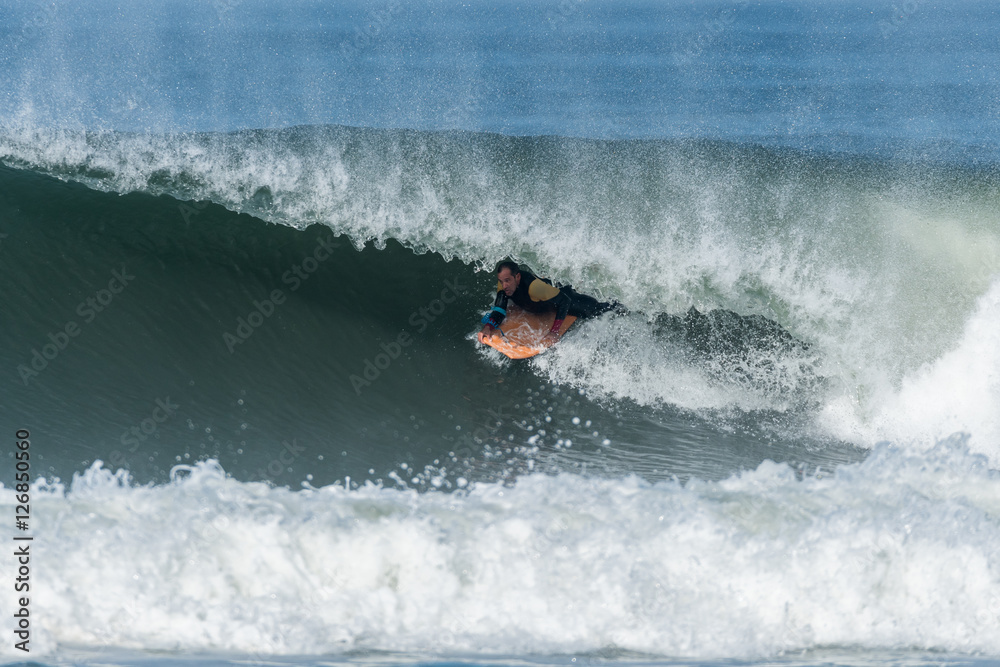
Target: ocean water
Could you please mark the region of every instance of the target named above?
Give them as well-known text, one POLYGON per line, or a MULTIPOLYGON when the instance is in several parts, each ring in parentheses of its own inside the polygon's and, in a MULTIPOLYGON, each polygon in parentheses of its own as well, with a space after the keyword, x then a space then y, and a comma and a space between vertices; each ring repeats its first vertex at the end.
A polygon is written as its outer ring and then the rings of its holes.
POLYGON ((741 665, 996 664, 1000 657, 1000 15, 991 2, 594 2, 258 2, 83 3, 0 1, 0 386, 0 510, 6 543, 0 563, 0 662, 48 665, 741 665), (508 256, 576 290, 623 303, 630 313, 580 322, 556 347, 530 361, 512 362, 474 341, 479 319, 492 300, 494 263, 508 256), (16 648, 20 601, 16 537, 30 537, 30 654, 16 648), (26 430, 30 441, 28 526, 19 528, 18 451, 26 430), (689 335, 692 306, 714 326, 708 338, 689 335), (787 345, 753 333, 780 330, 787 345))

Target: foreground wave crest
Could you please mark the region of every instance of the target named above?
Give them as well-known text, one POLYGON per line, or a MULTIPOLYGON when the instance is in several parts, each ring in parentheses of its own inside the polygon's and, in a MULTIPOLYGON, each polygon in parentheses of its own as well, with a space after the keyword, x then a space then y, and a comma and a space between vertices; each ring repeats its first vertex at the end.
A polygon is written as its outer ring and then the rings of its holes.
MULTIPOLYGON (((38 602, 39 649, 50 652, 57 644, 260 654, 334 654, 362 650, 551 654, 597 651, 610 646, 663 656, 767 656, 822 646, 996 653, 1000 648, 1000 562, 1000 495, 997 475, 956 436, 918 456, 884 445, 863 462, 803 476, 784 464, 770 463, 720 482, 646 483, 637 478, 602 480, 570 475, 521 477, 513 486, 482 483, 460 493, 421 493, 405 488, 327 486, 296 491, 230 479, 214 461, 178 467, 169 485, 137 487, 97 463, 68 487, 36 483, 38 602)), ((3 506, 13 504, 13 491, 3 491, 3 506)))

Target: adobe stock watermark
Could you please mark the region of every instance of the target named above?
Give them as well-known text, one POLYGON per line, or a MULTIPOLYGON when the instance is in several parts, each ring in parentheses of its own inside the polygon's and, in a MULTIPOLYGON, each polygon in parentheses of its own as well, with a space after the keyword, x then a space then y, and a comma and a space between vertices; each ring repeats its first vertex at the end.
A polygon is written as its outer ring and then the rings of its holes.
POLYGON ((244 0, 216 0, 214 4, 220 21, 224 19, 227 14, 243 4, 244 0))
MULTIPOLYGON (((247 341, 276 311, 277 307, 285 303, 287 296, 284 290, 276 288, 262 301, 254 300, 252 310, 244 317, 238 317, 235 330, 231 333, 227 331, 222 334, 223 340, 231 355, 236 352, 236 347, 247 341)), ((332 240, 336 237, 332 236, 318 239, 312 254, 303 259, 301 264, 295 264, 281 275, 282 283, 289 286, 289 292, 294 292, 300 288, 305 281, 309 279, 340 245, 332 240)))
POLYGON ((449 454, 455 461, 467 461, 481 453, 480 447, 491 440, 498 439, 498 433, 505 423, 506 417, 502 413, 504 407, 500 406, 495 409, 491 406, 487 408, 480 408, 478 412, 486 412, 482 419, 475 419, 476 427, 471 433, 463 431, 463 435, 456 440, 456 449, 449 454))
MULTIPOLYGON (((304 573, 313 583, 308 594, 299 597, 300 613, 310 616, 318 616, 331 605, 342 604, 342 594, 345 588, 351 586, 355 578, 342 570, 323 565, 321 569, 317 567, 306 567, 304 573)), ((288 626, 271 627, 258 639, 250 653, 239 663, 251 666, 264 665, 271 667, 281 660, 282 655, 287 654, 291 639, 285 634, 292 628, 288 626)), ((352 662, 368 662, 368 658, 377 651, 363 646, 352 646, 349 655, 352 662)))
POLYGON ((160 425, 165 422, 177 412, 181 405, 172 403, 168 395, 165 399, 157 398, 150 416, 144 419, 138 424, 132 426, 121 435, 120 441, 123 447, 127 448, 124 452, 116 449, 111 452, 109 462, 113 468, 121 468, 127 460, 127 454, 133 454, 137 452, 143 442, 154 436, 160 425))
POLYGON ((1000 597, 993 596, 989 602, 988 606, 980 608, 975 615, 975 620, 978 626, 982 628, 990 628, 990 632, 995 632, 995 628, 1000 627, 1000 597))
MULTIPOLYGON (((424 475, 436 489, 445 486, 449 488, 466 489, 471 483, 469 477, 485 475, 489 478, 507 483, 514 480, 519 471, 535 470, 533 458, 521 459, 515 464, 513 457, 531 453, 531 447, 518 443, 514 430, 522 435, 528 432, 523 424, 509 419, 504 415, 502 406, 496 408, 492 407, 478 408, 471 424, 467 427, 456 428, 455 435, 442 434, 441 439, 450 444, 452 449, 448 452, 446 462, 440 468, 436 460, 433 466, 425 466, 424 475), (501 431, 507 428, 512 430, 505 438, 501 431), (515 470, 512 466, 517 466, 519 470, 515 470)), ((406 483, 396 478, 397 483, 406 483)))
POLYGON ((479 100, 474 98, 468 98, 463 101, 451 107, 445 111, 441 117, 445 128, 450 128, 459 127, 470 123, 475 124, 480 116, 483 114, 483 108, 479 100))
MULTIPOLYGON (((97 623, 92 631, 99 642, 99 648, 96 653, 98 657, 116 649, 121 640, 121 634, 132 628, 140 621, 142 610, 136 598, 120 603, 115 612, 107 622, 97 623)), ((95 656, 90 659, 96 663, 95 656)))
MULTIPOLYGON (((18 364, 17 370, 23 382, 27 386, 30 379, 37 378, 69 345, 72 339, 80 335, 83 329, 76 320, 69 320, 66 324, 55 332, 50 332, 47 337, 50 342, 43 345, 40 350, 32 347, 30 363, 18 364)), ((124 264, 121 270, 113 270, 107 288, 99 290, 79 303, 74 311, 82 318, 84 324, 90 324, 111 305, 115 298, 123 292, 135 276, 128 273, 124 264)))
POLYGON ((251 475, 248 481, 272 481, 286 471, 286 469, 303 456, 306 448, 298 445, 296 439, 293 438, 290 443, 286 440, 282 441, 282 447, 278 454, 265 466, 260 468, 255 472, 256 476, 251 475))
MULTIPOLYGON (((392 363, 402 355, 403 349, 412 344, 414 338, 408 330, 402 330, 392 342, 379 344, 380 353, 364 360, 362 374, 353 374, 348 378, 357 395, 360 396, 363 388, 371 386, 392 363)), ((424 306, 411 313, 407 321, 417 334, 423 334, 432 323, 461 295, 466 293, 467 287, 460 284, 457 279, 446 280, 439 297, 432 300, 424 306)))
POLYGON ((211 203, 207 201, 195 201, 191 202, 182 202, 177 206, 185 223, 190 224, 192 218, 201 214, 211 203))
POLYGON ((42 0, 35 3, 35 7, 19 33, 6 45, 6 49, 12 51, 18 47, 24 42, 33 39, 38 36, 39 32, 44 29, 49 27, 55 21, 58 11, 57 7, 55 2, 42 0))
POLYGON ((893 5, 891 9, 891 15, 889 19, 880 21, 879 26, 882 37, 887 38, 900 30, 913 16, 918 10, 921 3, 917 0, 906 0, 900 5, 893 5))
POLYGON ((546 12, 545 19, 548 24, 550 30, 554 30, 564 24, 579 11, 580 7, 587 0, 560 0, 555 9, 550 9, 546 12))
POLYGON ((674 62, 677 67, 684 67, 690 65, 693 60, 699 57, 725 33, 735 21, 738 11, 749 6, 751 0, 736 0, 733 7, 722 11, 715 17, 706 21, 698 35, 683 48, 674 53, 674 62))
POLYGON ((902 528, 880 530, 876 536, 868 542, 860 554, 856 555, 849 564, 855 571, 859 573, 882 564, 889 564, 893 560, 899 558, 902 554, 907 535, 902 528))
POLYGON ((1000 277, 1000 255, 993 249, 977 263, 976 273, 979 279, 988 284, 992 282, 996 278, 1000 277))
MULTIPOLYGON (((810 624, 801 624, 791 610, 786 608, 785 616, 780 625, 768 627, 770 639, 769 643, 773 649, 777 649, 777 655, 782 656, 790 652, 805 649, 815 643, 814 632, 810 624)), ((745 592, 737 591, 732 599, 732 605, 741 610, 751 610, 759 607, 759 601, 747 597, 745 592)))
POLYGON ((340 54, 347 58, 353 57, 362 51, 370 47, 384 31, 392 19, 403 10, 403 3, 399 0, 390 0, 385 7, 371 13, 364 23, 364 27, 355 27, 353 36, 342 41, 339 47, 340 54))

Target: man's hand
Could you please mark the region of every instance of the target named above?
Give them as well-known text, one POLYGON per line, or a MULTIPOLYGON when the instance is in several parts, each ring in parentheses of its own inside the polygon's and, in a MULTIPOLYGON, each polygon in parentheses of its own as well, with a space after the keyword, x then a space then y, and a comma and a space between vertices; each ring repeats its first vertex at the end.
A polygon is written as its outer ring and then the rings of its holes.
POLYGON ((483 328, 478 335, 478 339, 480 343, 486 344, 487 340, 491 339, 494 333, 494 329, 491 325, 487 324, 483 328))
POLYGON ((560 337, 559 333, 556 331, 550 331, 543 337, 542 342, 546 347, 554 345, 555 343, 559 341, 560 337))

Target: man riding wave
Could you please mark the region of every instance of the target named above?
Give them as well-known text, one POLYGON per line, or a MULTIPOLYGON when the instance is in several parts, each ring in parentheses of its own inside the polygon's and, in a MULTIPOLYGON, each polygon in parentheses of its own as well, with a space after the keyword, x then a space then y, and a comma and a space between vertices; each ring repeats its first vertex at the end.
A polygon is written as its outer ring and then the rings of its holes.
POLYGON ((484 326, 477 338, 482 344, 492 337, 507 315, 507 309, 510 302, 527 311, 535 313, 555 311, 555 321, 543 340, 548 345, 558 342, 560 326, 567 315, 578 317, 592 317, 620 307, 612 303, 600 302, 589 296, 578 294, 569 286, 559 288, 527 271, 522 271, 514 261, 503 261, 497 267, 497 294, 492 310, 482 318, 484 326))

